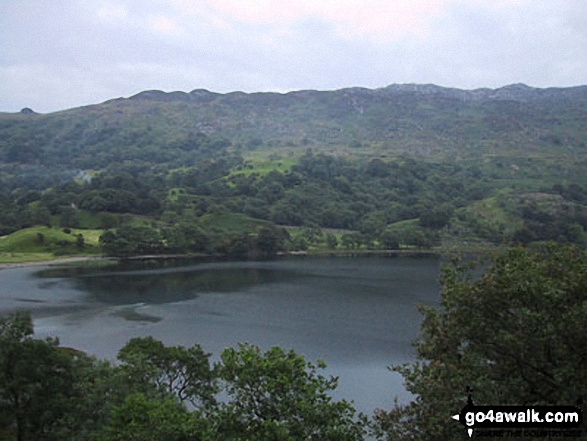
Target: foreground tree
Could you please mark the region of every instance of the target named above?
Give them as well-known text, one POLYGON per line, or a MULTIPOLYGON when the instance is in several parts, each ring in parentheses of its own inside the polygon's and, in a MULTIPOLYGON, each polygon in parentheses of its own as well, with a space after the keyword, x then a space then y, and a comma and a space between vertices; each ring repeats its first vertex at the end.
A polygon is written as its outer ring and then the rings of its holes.
POLYGON ((141 393, 129 395, 123 404, 112 409, 108 425, 104 429, 103 437, 99 441, 210 441, 214 439, 211 434, 209 424, 196 413, 190 413, 182 406, 171 398, 156 400, 150 400, 141 393))
POLYGON ((215 404, 215 395, 218 390, 215 375, 209 363, 209 358, 211 354, 205 353, 199 345, 188 348, 179 346, 167 347, 161 342, 151 337, 132 338, 119 352, 118 357, 122 363, 121 368, 134 390, 141 390, 148 394, 151 391, 158 392, 162 396, 175 396, 181 403, 188 402, 197 409, 210 411, 215 404))
POLYGON ((377 418, 381 431, 388 439, 417 440, 436 440, 459 439, 463 434, 461 426, 450 419, 467 401, 467 387, 471 389, 476 404, 525 405, 568 405, 587 395, 587 256, 582 250, 552 247, 540 253, 515 248, 494 259, 493 264, 481 277, 473 280, 463 268, 446 269, 443 273, 442 309, 422 308, 424 319, 421 336, 416 345, 419 362, 392 368, 403 375, 407 389, 417 397, 407 406, 398 406, 389 413, 380 413, 377 418))
POLYGON ((329 393, 336 388, 337 378, 321 376, 316 369, 325 367, 322 362, 316 367, 297 354, 273 348, 263 353, 256 346, 240 345, 238 349, 227 348, 221 355, 221 362, 211 368, 208 355, 196 344, 192 348, 168 347, 151 337, 131 339, 119 352, 120 366, 113 366, 72 349, 59 347, 57 339, 34 339, 30 315, 15 314, 0 319, 0 439, 35 440, 106 441, 129 440, 200 441, 221 439, 246 441, 271 440, 362 440, 365 424, 364 417, 355 418, 353 406, 345 401, 334 401, 329 393), (219 404, 215 399, 219 392, 221 399, 219 404))
POLYGON ((37 439, 58 439, 55 429, 64 419, 71 407, 73 395, 72 380, 72 357, 68 352, 59 347, 56 339, 41 340, 32 338, 33 330, 31 315, 16 313, 0 319, 0 422, 5 430, 14 427, 16 440, 21 441, 37 439))
POLYGON ((363 421, 354 419, 354 408, 346 401, 334 401, 329 393, 336 388, 337 378, 328 378, 319 374, 317 369, 326 367, 321 362, 317 366, 305 361, 303 356, 274 347, 263 353, 257 347, 241 343, 238 349, 229 348, 222 352, 219 376, 224 382, 229 399, 222 405, 216 417, 216 421, 221 439, 256 440, 331 440, 341 441, 362 439, 364 426, 363 421))

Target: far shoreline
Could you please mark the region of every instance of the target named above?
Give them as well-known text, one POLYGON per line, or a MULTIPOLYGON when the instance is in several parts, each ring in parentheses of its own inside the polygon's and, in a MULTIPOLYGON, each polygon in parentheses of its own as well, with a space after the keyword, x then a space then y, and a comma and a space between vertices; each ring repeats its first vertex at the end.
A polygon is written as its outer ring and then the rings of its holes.
POLYGON ((73 256, 71 257, 57 257, 53 259, 34 261, 28 261, 9 263, 0 263, 0 270, 20 268, 37 267, 59 265, 63 264, 87 262, 96 261, 115 260, 115 258, 104 256, 73 256))
POLYGON ((325 250, 291 251, 279 252, 272 256, 232 256, 221 254, 192 253, 188 254, 161 254, 126 256, 82 256, 60 257, 44 260, 0 263, 0 270, 7 269, 64 265, 75 263, 110 261, 124 262, 129 261, 148 261, 186 260, 202 258, 213 258, 239 260, 256 260, 260 258, 293 256, 302 257, 308 256, 315 257, 366 257, 373 256, 396 257, 435 256, 461 254, 493 254, 497 250, 493 248, 456 249, 452 248, 436 248, 431 249, 373 250, 325 250))

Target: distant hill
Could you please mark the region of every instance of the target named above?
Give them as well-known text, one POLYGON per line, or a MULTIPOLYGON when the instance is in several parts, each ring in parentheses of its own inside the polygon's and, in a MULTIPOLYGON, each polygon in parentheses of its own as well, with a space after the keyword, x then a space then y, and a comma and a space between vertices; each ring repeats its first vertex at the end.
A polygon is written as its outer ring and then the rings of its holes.
POLYGON ((260 252, 320 250, 366 250, 432 248, 475 250, 509 243, 541 247, 547 240, 587 247, 587 87, 535 89, 519 83, 497 89, 460 90, 430 85, 407 84, 375 89, 353 88, 331 91, 298 91, 287 93, 215 93, 200 89, 189 92, 144 91, 134 96, 48 114, 39 114, 28 108, 18 113, 0 115, 0 235, 14 235, 15 244, 0 257, 13 261, 15 252, 58 253, 94 252, 84 243, 104 229, 102 248, 113 255, 210 252, 239 256, 260 252), (62 231, 84 227, 84 242, 76 238, 50 240, 36 229, 59 225, 62 231), (19 230, 28 232, 22 241, 19 230))
POLYGON ((303 149, 308 147, 352 149, 371 148, 379 152, 411 152, 427 156, 455 154, 466 157, 479 157, 484 154, 524 154, 577 155, 585 152, 587 143, 587 86, 539 89, 517 84, 495 89, 462 90, 429 85, 391 85, 380 89, 350 88, 332 91, 305 90, 286 93, 250 93, 236 92, 221 94, 199 89, 189 92, 144 91, 129 98, 118 98, 99 104, 47 114, 28 112, 0 113, 0 162, 11 164, 61 165, 76 169, 101 168, 123 160, 138 160, 184 164, 197 158, 196 152, 205 144, 211 149, 221 138, 245 149, 286 146, 303 149))

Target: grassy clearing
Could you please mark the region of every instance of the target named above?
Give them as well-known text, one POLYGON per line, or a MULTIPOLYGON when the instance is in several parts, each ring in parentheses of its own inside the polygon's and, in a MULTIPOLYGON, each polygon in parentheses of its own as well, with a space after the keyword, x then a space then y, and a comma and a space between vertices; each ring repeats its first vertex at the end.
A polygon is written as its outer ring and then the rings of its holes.
POLYGON ((0 252, 39 253, 50 252, 52 248, 57 247, 57 242, 66 242, 74 245, 76 238, 70 234, 64 233, 61 229, 45 227, 31 227, 13 233, 0 239, 0 252))
POLYGON ((241 174, 247 176, 253 174, 257 174, 261 176, 265 176, 272 171, 287 172, 293 165, 297 164, 301 155, 299 151, 290 150, 292 151, 283 150, 278 153, 273 152, 269 150, 251 152, 245 156, 244 166, 239 166, 230 173, 229 177, 241 174))
POLYGON ((99 238, 104 230, 95 230, 71 229, 71 233, 66 233, 61 229, 38 226, 24 229, 0 238, 0 263, 7 263, 31 262, 55 259, 56 257, 65 256, 94 255, 99 253, 99 238), (77 243, 79 233, 84 237, 84 245, 80 248, 77 243))
POLYGON ((71 228, 71 235, 76 236, 79 234, 82 234, 84 238, 85 244, 93 246, 99 246, 99 237, 103 234, 105 230, 99 229, 75 229, 71 228))

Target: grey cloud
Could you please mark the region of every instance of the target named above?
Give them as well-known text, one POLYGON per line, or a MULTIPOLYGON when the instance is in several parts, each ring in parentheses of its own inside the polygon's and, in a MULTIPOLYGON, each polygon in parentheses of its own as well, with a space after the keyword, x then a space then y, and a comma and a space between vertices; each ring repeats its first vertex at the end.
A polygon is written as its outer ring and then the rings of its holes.
POLYGON ((515 82, 524 82, 538 87, 587 84, 587 4, 581 0, 536 0, 501 9, 491 6, 491 2, 459 1, 450 2, 443 15, 428 25, 429 33, 421 36, 413 35, 387 41, 373 41, 366 37, 340 36, 340 24, 313 17, 285 25, 279 23, 259 24, 235 22, 224 28, 212 22, 210 16, 178 13, 164 1, 121 0, 113 4, 128 8, 128 16, 100 17, 97 13, 101 3, 66 0, 59 1, 5 0, 0 7, 0 111, 16 111, 27 105, 44 112, 97 102, 119 96, 127 96, 144 89, 185 90, 204 88, 221 92, 235 90, 254 91, 261 90, 330 89, 352 86, 380 87, 392 83, 430 83, 463 88, 496 87, 515 82), (167 17, 178 25, 178 33, 157 31, 150 24, 155 17, 167 17))

